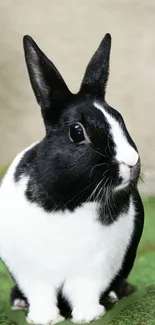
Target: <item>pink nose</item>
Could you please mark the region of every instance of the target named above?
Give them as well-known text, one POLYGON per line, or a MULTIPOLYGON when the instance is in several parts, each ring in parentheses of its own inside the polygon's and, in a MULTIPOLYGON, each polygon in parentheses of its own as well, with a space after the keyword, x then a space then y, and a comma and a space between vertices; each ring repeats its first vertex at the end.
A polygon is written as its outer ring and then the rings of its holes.
POLYGON ((139 157, 138 153, 136 152, 134 148, 130 147, 130 150, 128 147, 128 150, 122 154, 122 152, 120 156, 119 153, 116 157, 119 162, 124 164, 128 166, 129 167, 133 167, 137 164, 139 157))

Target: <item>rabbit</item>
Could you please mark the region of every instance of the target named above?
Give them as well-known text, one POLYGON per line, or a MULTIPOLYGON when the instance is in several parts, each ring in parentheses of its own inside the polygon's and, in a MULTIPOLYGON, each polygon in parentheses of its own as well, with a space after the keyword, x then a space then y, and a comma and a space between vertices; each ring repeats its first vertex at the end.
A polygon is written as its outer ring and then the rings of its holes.
POLYGON ((17 302, 17 307, 25 307, 28 301, 27 323, 41 325, 58 323, 64 320, 58 307, 58 294, 60 293, 71 309, 71 319, 73 323, 88 323, 101 317, 106 313, 106 308, 101 298, 109 295, 117 299, 114 289, 127 278, 133 266, 138 245, 142 234, 144 221, 144 208, 138 190, 138 182, 141 166, 139 152, 126 127, 124 120, 119 112, 107 104, 105 99, 106 87, 108 79, 111 43, 111 34, 106 34, 88 64, 78 94, 71 93, 56 67, 45 55, 30 36, 24 36, 23 40, 25 55, 30 81, 37 101, 41 109, 41 113, 45 127, 45 134, 44 138, 25 149, 16 156, 3 179, 0 189, 0 256, 17 284, 17 290, 15 296, 22 300, 17 302))

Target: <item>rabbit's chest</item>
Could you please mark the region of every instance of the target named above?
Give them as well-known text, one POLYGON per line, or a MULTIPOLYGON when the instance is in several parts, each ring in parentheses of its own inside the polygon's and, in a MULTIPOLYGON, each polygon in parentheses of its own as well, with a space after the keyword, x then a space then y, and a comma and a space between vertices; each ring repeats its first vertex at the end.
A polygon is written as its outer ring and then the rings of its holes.
POLYGON ((117 273, 121 267, 125 253, 130 243, 134 227, 134 217, 135 213, 133 204, 131 200, 128 212, 120 215, 117 221, 110 225, 102 225, 98 219, 98 207, 97 203, 87 203, 71 212, 67 211, 63 212, 54 212, 50 214, 45 212, 35 205, 28 202, 25 198, 18 193, 18 188, 14 189, 15 197, 11 198, 12 205, 8 206, 5 222, 3 218, 2 230, 1 245, 2 257, 8 266, 16 272, 23 272, 22 268, 33 271, 44 273, 48 279, 51 277, 59 285, 67 278, 82 275, 86 276, 89 274, 101 278, 105 278, 108 283, 117 273), (12 214, 14 209, 14 218, 11 219, 9 215, 9 208, 12 214), (20 200, 21 205, 18 204, 17 199, 20 200))
MULTIPOLYGON (((47 265, 51 260, 52 270, 55 271, 62 269, 65 277, 75 274, 79 274, 82 272, 86 274, 90 272, 98 275, 104 271, 107 275, 110 273, 115 274, 121 268, 124 256, 130 243, 134 227, 134 210, 132 202, 127 214, 122 214, 117 221, 109 226, 101 224, 98 219, 98 211, 96 203, 89 203, 71 213, 61 214, 58 213, 52 216, 46 229, 46 235, 43 236, 45 245, 44 244, 40 245, 39 251, 42 251, 42 256, 45 256, 47 265)), ((40 228, 41 234, 43 228, 40 228)))

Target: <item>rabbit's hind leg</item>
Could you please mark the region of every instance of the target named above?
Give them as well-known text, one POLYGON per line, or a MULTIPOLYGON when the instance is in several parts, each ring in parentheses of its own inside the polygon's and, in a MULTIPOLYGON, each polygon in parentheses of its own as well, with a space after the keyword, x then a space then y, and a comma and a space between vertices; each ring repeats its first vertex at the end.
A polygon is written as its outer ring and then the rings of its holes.
POLYGON ((10 296, 11 308, 13 310, 18 310, 27 309, 28 307, 28 302, 26 298, 17 285, 16 285, 12 288, 10 296))

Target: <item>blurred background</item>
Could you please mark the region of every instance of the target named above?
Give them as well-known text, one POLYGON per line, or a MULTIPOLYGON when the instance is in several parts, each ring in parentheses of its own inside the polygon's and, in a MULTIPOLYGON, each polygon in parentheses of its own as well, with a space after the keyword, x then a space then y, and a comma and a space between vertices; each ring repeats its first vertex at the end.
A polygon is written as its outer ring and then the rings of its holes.
POLYGON ((45 0, 35 0, 29 1, 17 0, 0 1, 0 168, 2 169, 9 164, 18 152, 36 140, 40 139, 44 133, 43 124, 40 115, 40 110, 36 103, 28 78, 24 58, 22 42, 23 35, 30 34, 42 49, 52 60, 61 72, 71 90, 77 92, 87 63, 106 32, 110 32, 113 39, 111 57, 111 69, 106 98, 107 102, 121 112, 126 122, 128 128, 139 149, 141 156, 143 177, 145 184, 140 184, 141 192, 147 195, 155 195, 155 63, 155 0, 149 0, 45 0))

